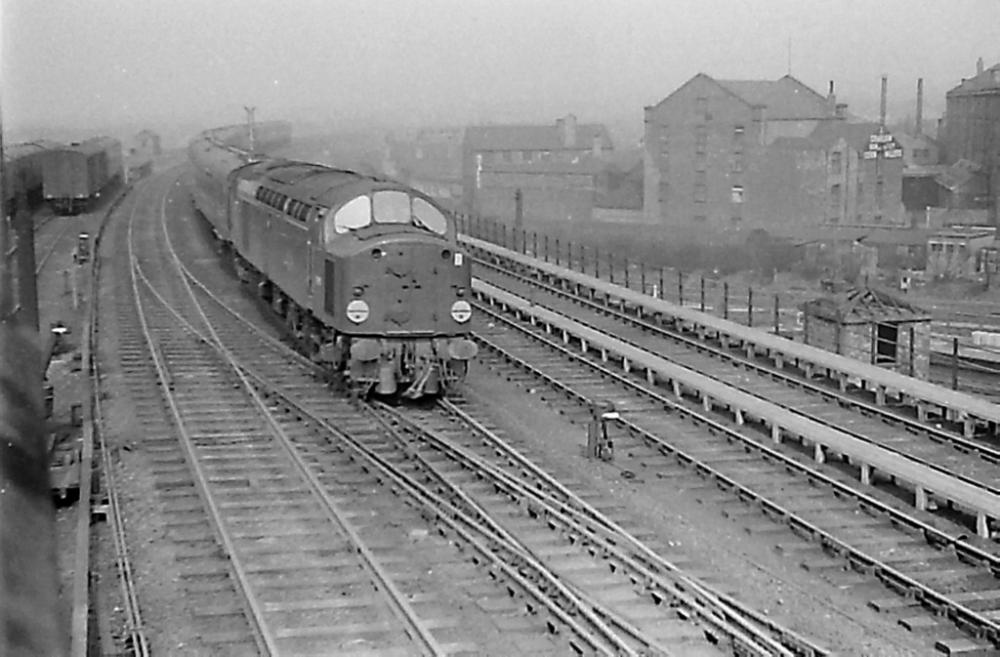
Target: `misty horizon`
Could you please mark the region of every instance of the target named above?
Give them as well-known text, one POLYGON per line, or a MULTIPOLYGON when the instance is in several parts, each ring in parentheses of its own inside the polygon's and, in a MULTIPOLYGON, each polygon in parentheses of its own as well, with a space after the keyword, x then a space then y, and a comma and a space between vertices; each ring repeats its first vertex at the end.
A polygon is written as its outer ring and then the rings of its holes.
POLYGON ((259 120, 286 119, 298 124, 376 127, 502 123, 549 123, 570 112, 585 122, 605 122, 630 144, 642 134, 643 106, 656 104, 700 71, 718 79, 776 79, 789 73, 823 95, 832 79, 838 99, 857 118, 878 118, 881 74, 889 75, 888 122, 897 123, 915 114, 916 79, 924 78, 924 118, 937 119, 943 112, 946 91, 974 74, 977 57, 989 66, 1000 61, 1000 3, 984 0, 953 3, 857 2, 713 2, 664 4, 637 0, 608 9, 596 3, 548 2, 388 2, 356 7, 316 0, 289 3, 180 0, 127 5, 101 0, 41 4, 15 0, 3 3, 3 113, 7 137, 48 138, 61 132, 90 133, 128 126, 180 133, 243 121, 243 105, 256 105, 259 120))

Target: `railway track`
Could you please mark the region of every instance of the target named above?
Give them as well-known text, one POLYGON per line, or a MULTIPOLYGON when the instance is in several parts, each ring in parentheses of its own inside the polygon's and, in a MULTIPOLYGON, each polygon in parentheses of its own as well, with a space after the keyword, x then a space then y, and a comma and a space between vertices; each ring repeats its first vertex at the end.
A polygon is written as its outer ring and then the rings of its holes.
MULTIPOLYGON (((821 467, 793 446, 774 444, 769 438, 701 406, 697 401, 679 400, 645 381, 610 369, 598 356, 587 357, 547 333, 545 329, 481 306, 491 320, 476 327, 492 368, 516 366, 587 407, 602 399, 615 400, 630 438, 620 451, 632 452, 634 463, 656 464, 657 477, 671 479, 679 486, 695 486, 693 474, 723 489, 727 498, 750 502, 749 507, 729 511, 735 515, 762 512, 822 548, 825 554, 803 560, 809 568, 820 568, 833 576, 848 565, 908 596, 903 600, 872 600, 874 606, 901 611, 903 625, 937 634, 941 649, 957 652, 971 645, 994 650, 998 639, 995 611, 1000 607, 1000 594, 994 575, 1000 564, 987 546, 970 541, 949 523, 937 530, 938 518, 908 509, 886 489, 863 487, 832 463, 821 467), (922 603, 938 616, 932 618, 913 609, 922 603)), ((536 303, 548 304, 535 290, 531 299, 536 303)), ((790 551, 802 549, 793 541, 782 547, 790 551)), ((616 324, 615 335, 628 331, 616 324)))
POLYGON ((992 437, 963 437, 961 424, 916 417, 900 408, 872 403, 863 396, 844 391, 826 381, 808 379, 777 366, 772 360, 746 354, 713 340, 678 332, 632 310, 608 305, 599 300, 551 285, 526 275, 513 273, 480 261, 480 271, 484 280, 520 296, 525 297, 602 331, 607 331, 632 344, 654 352, 669 360, 726 381, 738 389, 767 398, 777 398, 781 403, 825 424, 848 430, 853 434, 883 445, 904 444, 910 455, 930 461, 942 462, 969 477, 993 478, 996 474, 992 466, 1000 465, 1000 447, 992 437), (914 444, 909 438, 914 435, 929 439, 920 444, 914 444), (899 428, 907 432, 905 439, 900 437, 899 428), (952 447, 953 451, 941 450, 940 445, 952 447), (967 454, 979 459, 964 459, 967 454))
MULTIPOLYGON (((500 531, 485 513, 452 483, 445 492, 452 497, 452 501, 440 503, 436 512, 443 517, 451 515, 461 518, 464 524, 494 545, 501 540, 508 545, 499 549, 499 553, 483 557, 504 570, 509 578, 519 579, 517 573, 532 572, 529 581, 519 584, 526 590, 531 590, 533 586, 540 592, 545 589, 556 591, 559 604, 556 608, 543 597, 531 604, 547 609, 556 619, 563 615, 558 609, 569 604, 570 612, 593 624, 604 634, 608 631, 602 627, 610 622, 618 632, 624 632, 626 639, 611 637, 610 642, 615 652, 632 653, 631 644, 646 652, 661 652, 665 649, 656 647, 667 637, 672 643, 681 643, 690 654, 700 654, 698 644, 705 643, 702 631, 672 617, 674 612, 655 609, 657 603, 666 597, 660 589, 659 596, 649 596, 647 601, 632 593, 627 600, 632 607, 645 605, 644 614, 631 608, 632 617, 638 615, 647 627, 645 631, 630 619, 605 608, 607 604, 594 601, 591 594, 584 600, 579 599, 580 595, 568 590, 561 584, 562 578, 553 577, 548 566, 508 532, 500 531)), ((705 645, 706 654, 728 654, 734 650, 741 650, 743 654, 793 654, 778 641, 769 637, 757 625, 760 619, 742 609, 728 608, 716 602, 717 608, 706 618, 714 621, 711 636, 714 641, 731 644, 728 649, 720 651, 705 645), (739 628, 740 623, 748 623, 748 629, 739 628), (754 644, 761 640, 764 650, 754 644), (719 614, 724 617, 718 620, 713 614, 719 614)), ((279 347, 277 364, 271 364, 270 359, 261 359, 262 354, 276 349, 271 341, 265 340, 245 351, 243 346, 234 355, 243 362, 253 362, 255 371, 277 369, 260 376, 277 383, 282 388, 300 389, 303 384, 288 382, 287 362, 288 356, 284 347, 279 347)), ((284 404, 294 406, 294 414, 301 420, 308 417, 329 416, 332 406, 326 389, 321 387, 312 391, 307 402, 295 402, 285 398, 284 404), (308 405, 314 406, 315 410, 309 411, 308 405)), ((383 462, 405 463, 409 467, 413 467, 413 452, 409 444, 398 437, 388 443, 383 439, 375 444, 383 462)), ((768 629, 797 647, 796 654, 823 654, 819 649, 770 623, 768 629)), ((372 427, 358 427, 357 410, 353 407, 327 418, 331 425, 344 423, 346 417, 351 417, 352 434, 359 432, 372 433, 372 427)), ((249 326, 234 315, 227 322, 234 328, 228 329, 225 319, 217 323, 225 334, 247 335, 249 326)), ((443 481, 432 465, 424 462, 421 470, 410 475, 410 481, 433 479, 439 482, 443 481)), ((619 586, 618 593, 635 586, 634 582, 618 574, 619 586)), ((522 511, 523 495, 514 495, 511 501, 516 512, 522 511)), ((606 556, 590 568, 606 572, 608 555, 606 556)), ((616 576, 612 572, 594 580, 603 585, 616 576)), ((476 546, 477 538, 466 538, 469 543, 476 546)), ((708 607, 709 603, 702 599, 701 607, 708 607)), ((384 414, 391 411, 383 407, 380 412, 384 414)), ((206 304, 210 304, 210 298, 206 297, 206 304)), ((349 440, 341 436, 340 441, 349 440)))
MULTIPOLYGON (((119 289, 133 294, 118 294, 122 357, 141 403, 140 412, 149 428, 142 441, 158 462, 155 482, 171 519, 164 531, 181 566, 181 578, 199 638, 188 638, 213 654, 271 654, 365 650, 386 654, 510 654, 510 650, 626 654, 655 653, 679 643, 691 654, 734 654, 713 644, 696 625, 678 622, 674 610, 660 609, 666 619, 644 618, 639 626, 565 584, 517 538, 499 533, 454 487, 445 492, 425 483, 435 472, 407 455, 406 444, 374 416, 366 417, 349 400, 336 397, 308 363, 234 313, 160 256, 171 251, 162 206, 156 230, 134 223, 121 239, 131 261, 119 269, 119 289), (673 628, 666 639, 649 629, 666 622, 673 628)), ((711 637, 717 641, 741 640, 746 654, 793 654, 763 648, 752 624, 727 636, 719 630, 732 620, 716 618, 711 637)))

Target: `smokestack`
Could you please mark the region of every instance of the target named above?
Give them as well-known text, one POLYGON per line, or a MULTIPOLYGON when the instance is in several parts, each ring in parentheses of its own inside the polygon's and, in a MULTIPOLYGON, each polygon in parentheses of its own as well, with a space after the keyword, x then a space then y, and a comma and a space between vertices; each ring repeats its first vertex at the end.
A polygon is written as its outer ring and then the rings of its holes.
POLYGON ((916 112, 916 123, 915 134, 919 137, 922 133, 923 107, 923 78, 918 78, 917 83, 916 112))
POLYGON ((883 74, 881 78, 880 110, 880 125, 883 129, 885 127, 886 119, 887 88, 887 75, 883 74))
POLYGON ((979 75, 983 73, 984 69, 984 63, 982 57, 977 58, 976 70, 976 74, 979 75))

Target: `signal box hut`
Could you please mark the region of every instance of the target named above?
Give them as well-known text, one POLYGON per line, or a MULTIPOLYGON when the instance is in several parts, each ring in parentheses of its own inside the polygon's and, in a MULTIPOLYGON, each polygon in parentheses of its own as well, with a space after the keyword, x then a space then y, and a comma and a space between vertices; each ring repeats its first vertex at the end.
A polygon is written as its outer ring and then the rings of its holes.
POLYGON ((804 342, 852 358, 922 379, 928 379, 930 362, 930 314, 900 298, 883 291, 867 287, 861 287, 809 301, 804 304, 804 342))

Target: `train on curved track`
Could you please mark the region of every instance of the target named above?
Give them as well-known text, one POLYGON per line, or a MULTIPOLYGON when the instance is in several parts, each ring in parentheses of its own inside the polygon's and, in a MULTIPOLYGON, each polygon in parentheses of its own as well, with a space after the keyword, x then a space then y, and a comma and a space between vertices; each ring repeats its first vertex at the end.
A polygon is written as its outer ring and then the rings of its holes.
MULTIPOLYGON (((205 217, 231 257, 240 279, 254 286, 284 322, 295 342, 310 358, 345 376, 359 392, 415 399, 446 394, 462 381, 478 348, 469 336, 471 284, 470 260, 457 242, 455 220, 427 195, 390 178, 310 163, 269 157, 247 150, 247 127, 233 126, 203 132, 189 144, 188 155, 193 168, 192 199, 197 210, 205 217)), ((272 122, 255 126, 256 144, 264 150, 287 140, 291 130, 285 122, 272 122)))

